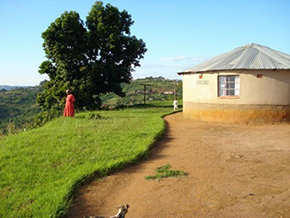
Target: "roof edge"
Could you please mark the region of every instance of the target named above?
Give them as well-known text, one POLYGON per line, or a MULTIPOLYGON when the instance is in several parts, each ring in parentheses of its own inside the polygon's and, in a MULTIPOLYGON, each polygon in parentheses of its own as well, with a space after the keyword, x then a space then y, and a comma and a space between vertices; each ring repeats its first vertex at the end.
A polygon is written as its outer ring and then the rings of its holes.
POLYGON ((290 69, 250 69, 245 68, 241 69, 221 69, 215 70, 199 71, 195 71, 183 72, 179 72, 176 74, 181 75, 188 74, 205 73, 212 73, 220 71, 226 72, 243 71, 290 71, 290 69))

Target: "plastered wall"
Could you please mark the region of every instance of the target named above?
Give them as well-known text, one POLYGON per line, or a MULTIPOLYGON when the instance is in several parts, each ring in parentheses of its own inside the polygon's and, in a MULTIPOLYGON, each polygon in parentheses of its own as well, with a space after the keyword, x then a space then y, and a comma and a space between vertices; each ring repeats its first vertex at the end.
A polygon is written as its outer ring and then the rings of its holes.
POLYGON ((200 73, 183 75, 183 96, 184 102, 208 103, 225 104, 240 104, 285 105, 290 105, 290 71, 278 70, 274 71, 240 71, 207 73, 202 73, 202 79, 199 79, 200 73), (218 75, 240 75, 240 94, 239 98, 218 98, 218 75), (257 74, 262 74, 262 78, 257 78, 257 74))
POLYGON ((183 75, 183 110, 184 116, 199 120, 210 121, 233 122, 273 122, 290 121, 290 70, 287 71, 283 70, 270 70, 268 71, 243 71, 219 72, 191 74, 183 75), (218 97, 218 75, 240 75, 240 95, 236 97, 218 97), (257 78, 258 73, 263 76, 261 78, 257 78))

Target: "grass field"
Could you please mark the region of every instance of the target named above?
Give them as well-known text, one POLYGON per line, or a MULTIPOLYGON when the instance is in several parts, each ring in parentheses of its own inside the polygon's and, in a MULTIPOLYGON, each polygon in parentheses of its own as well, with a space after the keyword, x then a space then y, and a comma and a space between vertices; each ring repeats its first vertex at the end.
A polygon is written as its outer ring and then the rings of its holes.
POLYGON ((74 191, 77 186, 90 177, 95 174, 102 176, 127 164, 136 162, 141 157, 146 155, 150 147, 164 130, 165 126, 161 116, 172 111, 171 107, 157 107, 142 109, 129 109, 114 111, 100 111, 92 113, 81 113, 72 118, 66 118, 62 117, 54 120, 39 128, 25 132, 1 138, 0 143, 0 217, 60 217, 66 213, 74 191))

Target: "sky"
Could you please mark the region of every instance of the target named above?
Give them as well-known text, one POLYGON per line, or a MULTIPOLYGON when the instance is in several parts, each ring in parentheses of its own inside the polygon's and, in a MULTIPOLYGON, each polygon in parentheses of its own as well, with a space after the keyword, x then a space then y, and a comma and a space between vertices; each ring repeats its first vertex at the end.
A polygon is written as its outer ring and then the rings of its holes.
MULTIPOLYGON (((284 0, 166 0, 112 0, 103 2, 118 7, 120 11, 125 10, 131 15, 135 23, 131 28, 131 34, 144 40, 148 50, 141 62, 141 67, 136 68, 132 74, 134 79, 151 76, 155 77, 162 76, 169 79, 181 79, 177 72, 190 68, 211 58, 250 43, 257 43, 285 53, 290 55, 290 0, 284 0)), ((42 45, 43 41, 41 35, 64 11, 77 11, 84 22, 86 17, 95 1, 91 0, 0 0, 0 85, 11 85, 32 86, 37 85, 48 77, 38 73, 39 65, 46 59, 42 45)))

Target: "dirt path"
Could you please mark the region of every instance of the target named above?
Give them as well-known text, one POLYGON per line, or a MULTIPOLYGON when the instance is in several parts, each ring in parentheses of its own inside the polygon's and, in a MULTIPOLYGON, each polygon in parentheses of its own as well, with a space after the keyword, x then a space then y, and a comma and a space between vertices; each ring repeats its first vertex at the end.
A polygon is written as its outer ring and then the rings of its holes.
POLYGON ((276 125, 258 125, 224 124, 197 122, 183 118, 181 113, 166 116, 167 131, 163 138, 156 145, 150 157, 136 166, 132 166, 105 178, 100 181, 94 181, 80 189, 75 200, 68 217, 81 217, 85 215, 114 215, 116 211, 115 205, 128 203, 131 207, 125 218, 138 218, 148 217, 152 218, 233 217, 290 217, 290 125, 286 124, 276 125), (156 167, 170 163, 173 169, 187 171, 189 175, 181 179, 169 178, 158 181, 146 181, 143 176, 154 175, 156 167))

